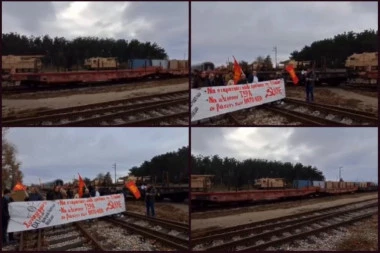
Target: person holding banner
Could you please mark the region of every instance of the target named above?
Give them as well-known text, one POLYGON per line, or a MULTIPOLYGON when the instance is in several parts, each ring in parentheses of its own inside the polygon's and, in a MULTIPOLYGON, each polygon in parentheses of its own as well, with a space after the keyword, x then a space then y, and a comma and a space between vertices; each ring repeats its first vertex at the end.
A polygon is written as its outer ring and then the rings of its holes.
POLYGON ((197 88, 208 87, 209 85, 209 81, 207 77, 206 71, 202 71, 200 77, 196 78, 194 81, 194 87, 192 88, 197 88))
POLYGON ((156 194, 156 190, 152 185, 148 185, 146 190, 145 197, 146 206, 147 216, 150 216, 150 212, 152 217, 155 217, 155 206, 154 208, 156 194))
MULTIPOLYGON (((9 203, 13 202, 13 200, 11 196, 11 192, 9 189, 5 189, 3 193, 2 202, 2 206, 1 204, 2 210, 2 240, 3 246, 7 244, 8 243, 7 238, 7 232, 8 226, 10 219, 9 207, 9 203)), ((13 234, 14 233, 9 233, 9 243, 11 243, 14 241, 13 234)))
POLYGON ((259 81, 257 75, 257 73, 254 69, 248 80, 249 83, 258 83, 259 81))
POLYGON ((248 84, 248 79, 247 79, 245 74, 243 74, 245 73, 241 74, 241 78, 238 82, 237 84, 248 84))

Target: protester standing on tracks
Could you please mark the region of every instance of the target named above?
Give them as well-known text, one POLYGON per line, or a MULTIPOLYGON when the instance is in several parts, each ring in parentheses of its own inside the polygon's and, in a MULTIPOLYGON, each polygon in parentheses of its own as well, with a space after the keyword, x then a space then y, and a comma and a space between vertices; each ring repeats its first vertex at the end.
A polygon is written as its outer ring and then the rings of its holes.
MULTIPOLYGON (((2 240, 3 246, 7 244, 8 243, 7 238, 7 230, 10 218, 9 207, 9 203, 13 202, 13 198, 11 196, 11 192, 9 189, 5 189, 3 193, 1 208, 2 206, 2 240)), ((14 242, 13 233, 8 233, 9 243, 10 243, 14 242)))
POLYGON ((247 79, 245 74, 243 74, 245 73, 241 74, 241 77, 237 84, 248 84, 248 79, 247 79))
POLYGON ((309 68, 307 71, 306 76, 306 83, 305 87, 306 95, 306 101, 309 102, 313 102, 314 100, 314 93, 313 93, 316 76, 314 70, 313 70, 309 68))
POLYGON ((259 81, 257 76, 257 72, 255 71, 254 70, 250 76, 249 75, 248 82, 251 83, 258 83, 259 81))
POLYGON ((79 198, 79 194, 77 190, 75 188, 73 191, 74 198, 73 196, 74 200, 75 199, 79 198))
POLYGON ((67 191, 66 190, 67 196, 68 199, 72 199, 74 196, 74 195, 73 191, 71 187, 69 187, 67 191))
POLYGON ((63 197, 61 191, 61 186, 57 185, 55 187, 54 185, 54 190, 49 192, 46 199, 49 200, 56 200, 63 199, 63 197))
POLYGON ((100 195, 99 188, 97 187, 95 187, 95 197, 99 197, 100 195))
POLYGON ((146 208, 147 216, 150 216, 150 212, 152 217, 155 217, 155 206, 154 208, 156 194, 156 190, 152 185, 148 185, 146 191, 145 196, 146 208))
POLYGON ((43 199, 42 197, 37 190, 36 187, 32 186, 30 189, 30 194, 29 192, 28 197, 25 198, 25 201, 42 201, 43 199))
POLYGON ((208 87, 209 83, 209 81, 207 77, 206 71, 202 71, 200 77, 194 80, 194 87, 192 88, 199 88, 208 87))
POLYGON ((91 197, 90 192, 88 188, 86 188, 82 197, 83 198, 90 198, 91 197))

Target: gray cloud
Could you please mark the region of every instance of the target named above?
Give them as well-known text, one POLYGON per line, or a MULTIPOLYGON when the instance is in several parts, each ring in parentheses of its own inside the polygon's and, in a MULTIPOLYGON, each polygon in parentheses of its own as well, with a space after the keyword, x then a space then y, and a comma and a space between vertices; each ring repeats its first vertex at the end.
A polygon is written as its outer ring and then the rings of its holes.
POLYGON ((17 147, 17 158, 22 164, 21 169, 25 175, 24 180, 25 184, 38 183, 38 178, 45 182, 59 178, 66 180, 70 180, 79 173, 84 177, 94 178, 99 173, 111 172, 112 177, 114 177, 114 172, 112 168, 112 164, 117 163, 117 177, 123 176, 127 175, 130 168, 139 165, 146 160, 150 160, 153 156, 162 154, 168 152, 174 151, 183 146, 188 146, 188 128, 11 128, 7 134, 6 139, 17 147))
POLYGON ((188 13, 188 2, 3 2, 3 32, 16 32, 21 34, 39 36, 47 34, 51 36, 62 36, 70 39, 79 36, 92 36, 107 37, 130 40, 135 38, 141 41, 147 41, 156 42, 165 49, 171 59, 183 59, 185 53, 187 59, 188 49, 188 29, 189 22, 188 13))
POLYGON ((350 180, 377 181, 378 175, 378 135, 377 128, 192 128, 191 140, 192 154, 215 155, 234 157, 240 160, 251 158, 258 158, 288 162, 300 162, 307 165, 315 166, 322 171, 327 179, 338 180, 339 167, 343 166, 342 173, 344 180, 350 180))
POLYGON ((192 2, 192 23, 191 34, 192 63, 211 61, 218 65, 226 63, 228 56, 231 62, 233 54, 238 61, 243 60, 251 62, 259 55, 263 56, 270 55, 274 61, 273 47, 278 46, 278 62, 288 59, 291 52, 295 50, 301 50, 305 45, 309 45, 314 41, 332 37, 337 34, 352 30, 358 32, 368 29, 378 29, 378 12, 377 1, 372 2, 211 2, 192 2))

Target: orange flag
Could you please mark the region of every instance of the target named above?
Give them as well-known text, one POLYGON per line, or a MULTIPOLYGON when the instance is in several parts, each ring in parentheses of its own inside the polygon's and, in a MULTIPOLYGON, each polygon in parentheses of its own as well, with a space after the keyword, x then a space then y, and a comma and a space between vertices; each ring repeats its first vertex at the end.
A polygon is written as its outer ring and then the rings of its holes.
POLYGON ((294 68, 292 65, 288 65, 286 66, 286 70, 287 70, 289 74, 292 79, 293 83, 296 85, 298 84, 299 80, 295 73, 294 68))
POLYGON ((136 199, 138 199, 142 196, 141 195, 138 189, 133 181, 130 181, 125 184, 125 185, 132 193, 136 199))
POLYGON ((234 56, 233 55, 234 61, 234 80, 235 86, 239 80, 240 80, 241 76, 243 73, 243 72, 240 66, 236 60, 234 56))
POLYGON ((79 178, 79 185, 78 194, 81 199, 83 195, 83 187, 86 187, 85 183, 81 177, 79 173, 78 172, 79 178))
POLYGON ((25 191, 26 190, 26 186, 23 185, 19 182, 14 186, 13 191, 25 191))

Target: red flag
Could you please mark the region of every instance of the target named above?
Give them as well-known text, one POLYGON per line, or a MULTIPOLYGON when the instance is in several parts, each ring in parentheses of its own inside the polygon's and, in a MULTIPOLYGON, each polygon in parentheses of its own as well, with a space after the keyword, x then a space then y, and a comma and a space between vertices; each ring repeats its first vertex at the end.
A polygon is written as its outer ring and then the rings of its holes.
POLYGON ((295 73, 294 68, 292 65, 288 65, 287 64, 286 69, 288 72, 293 81, 294 84, 297 85, 299 81, 299 80, 295 73))
POLYGON ((138 189, 133 181, 128 181, 130 182, 125 183, 125 185, 132 193, 136 199, 138 199, 142 196, 141 195, 138 189))
POLYGON ((81 177, 79 173, 78 172, 79 178, 79 182, 78 187, 79 185, 78 194, 81 199, 83 195, 83 187, 86 187, 85 183, 81 177))
POLYGON ((25 191, 26 190, 26 186, 23 185, 19 182, 14 186, 13 191, 25 191))
POLYGON ((234 61, 234 80, 235 86, 239 80, 240 80, 241 76, 243 73, 243 72, 240 66, 236 60, 234 56, 233 55, 234 61))

